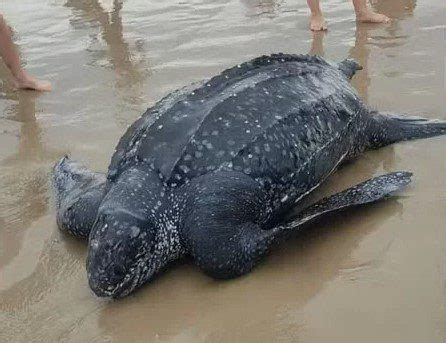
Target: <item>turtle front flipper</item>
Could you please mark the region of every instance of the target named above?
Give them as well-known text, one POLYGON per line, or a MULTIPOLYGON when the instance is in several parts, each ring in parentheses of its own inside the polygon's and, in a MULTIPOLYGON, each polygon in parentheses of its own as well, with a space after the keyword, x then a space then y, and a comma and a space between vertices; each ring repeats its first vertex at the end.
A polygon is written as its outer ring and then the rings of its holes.
POLYGON ((309 207, 289 222, 269 229, 261 226, 267 221, 268 210, 265 193, 254 180, 244 174, 233 172, 219 172, 202 177, 200 181, 193 186, 193 197, 187 207, 188 215, 184 223, 183 238, 185 244, 196 263, 207 274, 216 278, 233 278, 249 272, 268 251, 272 245, 298 230, 311 221, 330 213, 378 201, 400 190, 410 183, 412 174, 408 172, 397 172, 384 175, 371 179, 346 190, 324 199, 309 207))
POLYGON ((412 172, 400 171, 379 176, 371 179, 326 198, 322 199, 301 212, 286 223, 272 229, 278 237, 285 233, 297 231, 307 224, 326 215, 347 209, 379 201, 388 197, 407 186, 411 181, 412 172))
POLYGON ((265 193, 258 183, 248 176, 242 173, 229 171, 220 171, 208 174, 193 180, 188 191, 189 197, 185 210, 186 216, 182 225, 181 236, 183 242, 197 265, 207 274, 215 278, 226 279, 242 275, 250 271, 267 251, 272 238, 268 231, 262 229, 262 224, 267 216, 267 198, 265 193))
POLYGON ((57 215, 57 222, 59 229, 66 231, 76 236, 87 238, 96 219, 98 208, 104 196, 105 178, 104 174, 93 172, 75 162, 71 161, 68 157, 64 157, 54 166, 53 173, 53 183, 56 195, 57 215))

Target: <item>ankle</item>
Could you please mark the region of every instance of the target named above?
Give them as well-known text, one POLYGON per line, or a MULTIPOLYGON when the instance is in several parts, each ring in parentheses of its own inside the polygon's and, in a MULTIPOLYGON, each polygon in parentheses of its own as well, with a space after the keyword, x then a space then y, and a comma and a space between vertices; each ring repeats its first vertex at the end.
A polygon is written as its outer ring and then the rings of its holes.
POLYGON ((24 69, 20 69, 12 73, 13 77, 18 81, 20 81, 27 80, 29 77, 25 70, 24 69))
POLYGON ((357 18, 361 18, 368 17, 371 13, 375 13, 372 10, 366 7, 367 8, 361 9, 356 11, 356 16, 357 18))
POLYGON ((323 16, 321 11, 314 11, 316 12, 311 12, 311 17, 314 18, 322 18, 323 16))

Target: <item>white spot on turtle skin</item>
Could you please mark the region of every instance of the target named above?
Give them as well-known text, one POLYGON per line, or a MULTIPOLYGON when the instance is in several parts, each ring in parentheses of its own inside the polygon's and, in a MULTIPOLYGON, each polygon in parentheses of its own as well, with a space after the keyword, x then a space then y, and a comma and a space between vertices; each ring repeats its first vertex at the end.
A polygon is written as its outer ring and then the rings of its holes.
POLYGON ((133 238, 137 237, 138 236, 140 232, 140 228, 136 226, 132 226, 130 229, 130 237, 133 238))
POLYGON ((184 173, 188 173, 190 170, 190 168, 188 166, 184 165, 180 165, 179 167, 184 173))
POLYGON ((99 245, 97 240, 96 239, 92 239, 90 243, 90 247, 95 250, 97 249, 99 245))
POLYGON ((159 130, 163 128, 163 125, 159 125, 158 128, 159 130))
POLYGON ((286 202, 288 198, 288 195, 286 195, 282 197, 281 200, 282 203, 286 202))

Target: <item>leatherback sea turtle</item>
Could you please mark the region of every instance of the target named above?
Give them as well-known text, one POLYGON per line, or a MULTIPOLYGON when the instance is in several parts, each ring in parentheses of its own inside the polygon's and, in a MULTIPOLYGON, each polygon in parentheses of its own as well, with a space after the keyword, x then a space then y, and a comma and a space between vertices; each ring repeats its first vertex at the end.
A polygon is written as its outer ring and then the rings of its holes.
POLYGON ((337 64, 314 56, 275 54, 257 58, 229 69, 203 83, 171 93, 146 111, 127 131, 121 139, 112 158, 107 175, 92 172, 65 157, 54 167, 54 182, 58 208, 57 221, 60 228, 78 236, 89 237, 87 270, 90 287, 99 296, 123 297, 149 280, 171 261, 189 255, 204 272, 216 278, 232 278, 249 272, 274 243, 311 221, 327 213, 379 200, 409 183, 411 174, 407 172, 397 172, 377 177, 317 203, 286 222, 285 215, 292 207, 320 185, 341 163, 370 148, 375 148, 399 141, 446 134, 446 123, 418 118, 381 114, 366 107, 347 81, 361 67, 350 59, 337 64))

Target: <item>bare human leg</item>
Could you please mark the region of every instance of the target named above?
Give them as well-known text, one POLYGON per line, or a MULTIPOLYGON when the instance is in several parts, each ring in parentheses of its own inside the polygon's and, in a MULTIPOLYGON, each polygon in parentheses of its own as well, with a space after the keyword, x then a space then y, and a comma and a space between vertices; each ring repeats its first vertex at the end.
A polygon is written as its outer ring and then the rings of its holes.
POLYGON ((29 75, 21 66, 19 56, 12 41, 10 29, 6 23, 2 15, 0 13, 0 53, 3 60, 11 72, 12 73, 14 86, 21 89, 29 89, 41 91, 51 91, 51 84, 46 81, 40 81, 29 75))
POLYGON ((310 21, 310 29, 313 31, 322 31, 327 30, 327 26, 321 10, 319 0, 307 0, 307 3, 309 7, 311 12, 310 21))
POLYGON ((377 13, 370 9, 367 4, 367 0, 353 0, 353 3, 356 15, 357 21, 365 23, 387 23, 391 21, 388 17, 383 14, 377 13))

